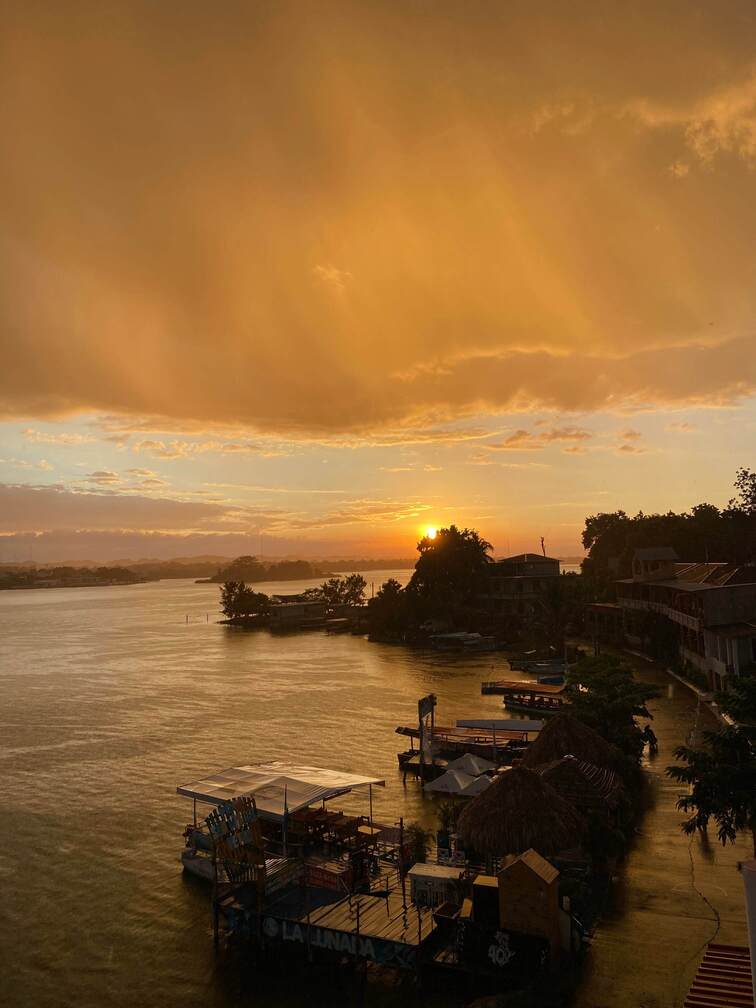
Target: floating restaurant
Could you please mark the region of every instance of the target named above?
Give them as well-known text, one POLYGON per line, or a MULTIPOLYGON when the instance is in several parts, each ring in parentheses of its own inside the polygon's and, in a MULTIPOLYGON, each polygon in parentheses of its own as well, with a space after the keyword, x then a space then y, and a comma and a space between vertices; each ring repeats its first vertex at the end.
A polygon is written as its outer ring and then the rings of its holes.
MULTIPOLYGON (((461 855, 462 864, 417 864, 402 819, 394 826, 373 821, 372 788, 386 784, 382 779, 278 761, 230 768, 178 787, 177 793, 193 801, 193 819, 185 831, 184 868, 212 882, 213 935, 251 944, 258 952, 286 949, 301 960, 368 961, 417 974, 432 969, 499 978, 533 974, 580 947, 582 931, 558 896, 559 870, 532 849, 487 863, 488 874, 461 855), (349 815, 333 807, 355 791, 367 792, 367 815, 349 815), (198 806, 210 807, 203 819, 198 819, 198 806)), ((469 770, 489 769, 472 759, 460 763, 469 770)))

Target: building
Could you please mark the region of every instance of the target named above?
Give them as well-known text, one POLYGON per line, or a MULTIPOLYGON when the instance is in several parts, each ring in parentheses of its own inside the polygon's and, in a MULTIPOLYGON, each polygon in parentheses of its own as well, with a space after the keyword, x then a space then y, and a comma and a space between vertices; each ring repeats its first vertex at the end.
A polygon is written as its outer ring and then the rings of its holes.
POLYGON ((592 604, 587 607, 587 621, 595 638, 624 641, 640 648, 647 648, 660 627, 672 642, 680 662, 704 675, 711 689, 726 690, 728 678, 756 670, 756 565, 748 564, 680 562, 674 550, 667 548, 637 549, 633 556, 632 577, 615 582, 617 602, 592 604))
POLYGON ((537 612, 541 600, 547 592, 554 579, 560 577, 560 560, 538 554, 526 553, 494 561, 489 568, 489 586, 486 600, 490 611, 495 615, 519 617, 528 617, 537 612))

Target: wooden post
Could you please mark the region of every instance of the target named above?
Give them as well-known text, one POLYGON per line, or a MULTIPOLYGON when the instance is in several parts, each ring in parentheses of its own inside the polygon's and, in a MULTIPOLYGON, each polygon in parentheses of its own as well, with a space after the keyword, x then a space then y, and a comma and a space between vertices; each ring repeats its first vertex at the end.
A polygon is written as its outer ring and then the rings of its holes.
POLYGON ((403 909, 405 913, 407 909, 406 892, 406 884, 404 868, 404 832, 403 817, 400 817, 399 824, 399 832, 400 836, 399 849, 399 871, 402 889, 402 893, 403 909))
POLYGON ((369 786, 369 823, 372 830, 373 824, 373 817, 372 794, 372 783, 369 786))

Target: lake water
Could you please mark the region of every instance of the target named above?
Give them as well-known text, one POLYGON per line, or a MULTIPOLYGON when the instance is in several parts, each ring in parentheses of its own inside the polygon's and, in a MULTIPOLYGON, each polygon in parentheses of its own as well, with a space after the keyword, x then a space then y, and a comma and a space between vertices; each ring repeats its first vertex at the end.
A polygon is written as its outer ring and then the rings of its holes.
MULTIPOLYGON (((218 587, 181 580, 122 587, 0 592, 0 988, 0 1003, 16 1006, 171 1006, 292 1005, 305 1003, 304 992, 288 983, 263 983, 213 951, 208 890, 182 875, 179 860, 184 825, 191 819, 191 803, 175 794, 176 785, 230 765, 280 758, 386 777, 388 787, 374 789, 374 815, 384 821, 421 819, 432 825, 433 811, 413 779, 403 786, 395 755, 407 742, 394 733, 396 725, 416 722, 416 699, 431 691, 439 694, 438 724, 450 724, 455 717, 501 716, 501 698, 480 696, 479 682, 505 670, 500 655, 455 657, 374 644, 360 637, 314 633, 272 637, 267 631, 246 632, 218 625, 218 587)), ((317 582, 285 582, 260 589, 293 593, 317 582)), ((406 581, 409 571, 366 574, 377 586, 390 575, 406 581)), ((367 812, 366 800, 351 796, 354 807, 367 812)))

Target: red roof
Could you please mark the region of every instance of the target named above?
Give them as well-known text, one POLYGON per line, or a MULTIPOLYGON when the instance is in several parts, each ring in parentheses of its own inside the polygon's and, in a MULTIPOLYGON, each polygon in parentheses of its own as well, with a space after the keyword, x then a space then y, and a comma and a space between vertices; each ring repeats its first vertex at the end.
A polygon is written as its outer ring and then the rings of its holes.
POLYGON ((709 944, 684 1004, 685 1008, 754 1008, 750 955, 747 947, 709 944))

